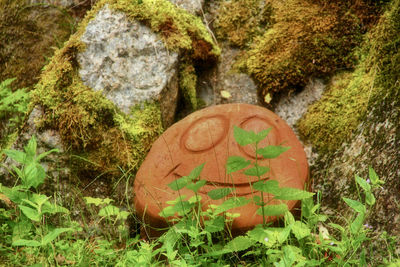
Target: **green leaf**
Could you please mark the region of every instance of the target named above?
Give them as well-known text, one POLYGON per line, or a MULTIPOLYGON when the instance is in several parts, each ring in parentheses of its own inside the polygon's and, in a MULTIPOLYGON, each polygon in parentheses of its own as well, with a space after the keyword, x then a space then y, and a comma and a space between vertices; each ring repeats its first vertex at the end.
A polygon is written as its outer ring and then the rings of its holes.
POLYGON ((32 136, 28 143, 24 148, 24 149, 26 153, 26 159, 27 163, 34 161, 35 155, 36 157, 37 144, 35 136, 32 136))
POLYGON ((31 208, 23 205, 18 205, 18 206, 22 211, 25 216, 34 221, 39 222, 41 218, 41 217, 37 210, 31 208))
POLYGON ((374 193, 368 192, 366 192, 365 196, 365 200, 367 204, 371 206, 375 204, 376 200, 373 194, 374 193))
POLYGON ((195 203, 191 203, 188 201, 182 201, 176 204, 175 205, 175 209, 180 217, 190 212, 195 205, 196 205, 195 203))
POLYGON ((45 196, 47 195, 39 194, 34 194, 36 193, 32 194, 31 200, 35 203, 36 203, 38 207, 44 206, 43 205, 44 203, 48 201, 49 197, 45 196))
POLYGON ((189 203, 194 204, 192 203, 197 203, 202 200, 202 196, 200 195, 195 195, 191 196, 188 200, 189 203))
POLYGON ((255 241, 250 238, 246 236, 238 236, 225 245, 224 249, 228 250, 232 252, 242 251, 247 249, 256 243, 255 242, 255 241))
POLYGON ((357 212, 360 213, 364 213, 366 212, 366 208, 365 207, 361 202, 354 200, 343 197, 343 199, 346 203, 349 206, 357 212))
POLYGON ((61 234, 65 232, 71 231, 75 231, 74 230, 73 228, 57 228, 46 234, 42 240, 42 245, 46 245, 53 241, 55 239, 61 234))
POLYGON ((26 155, 24 152, 15 150, 4 150, 4 153, 9 157, 15 161, 19 163, 23 164, 25 163, 26 155))
POLYGON ((97 206, 98 206, 102 204, 107 204, 107 205, 114 201, 115 200, 113 200, 109 198, 101 199, 103 198, 96 198, 88 197, 84 197, 84 199, 87 205, 88 204, 93 204, 97 206))
POLYGON ((290 147, 276 146, 266 146, 266 147, 258 149, 256 152, 261 155, 265 158, 269 159, 276 158, 282 154, 283 153, 290 149, 290 147))
POLYGON ((279 204, 277 205, 267 205, 258 209, 256 213, 259 215, 263 215, 262 211, 264 207, 264 215, 267 216, 278 216, 284 214, 287 210, 288 212, 288 208, 286 204, 279 204))
POLYGON ((281 261, 284 265, 282 266, 293 266, 296 260, 296 254, 300 254, 301 256, 301 251, 300 253, 296 253, 295 250, 297 249, 298 251, 298 248, 289 245, 282 247, 283 254, 283 258, 281 261))
POLYGON ((369 192, 371 191, 371 187, 366 180, 362 178, 357 175, 355 175, 355 179, 356 181, 365 192, 369 192))
POLYGON ((23 216, 21 216, 20 219, 20 221, 15 224, 12 228, 12 239, 13 241, 17 240, 22 239, 27 236, 30 232, 33 226, 32 222, 27 218, 23 216))
POLYGON ((164 208, 159 214, 159 216, 166 218, 169 217, 174 216, 176 212, 175 206, 168 206, 164 208))
POLYGON ((177 191, 187 186, 190 181, 188 177, 186 176, 182 176, 184 177, 179 178, 168 184, 168 188, 169 186, 172 190, 177 191))
POLYGON ((29 188, 31 187, 36 188, 41 184, 43 183, 46 175, 44 170, 42 166, 39 164, 35 162, 30 162, 25 166, 24 170, 24 174, 22 178, 22 182, 25 187, 29 188))
POLYGON ((257 136, 256 141, 257 143, 263 140, 264 139, 265 139, 272 129, 273 128, 268 128, 268 129, 260 131, 260 132, 256 134, 257 136))
POLYGON ((295 221, 295 223, 291 225, 291 229, 297 240, 299 240, 305 238, 305 237, 310 236, 311 232, 309 228, 308 228, 306 224, 305 224, 300 221, 295 221))
POLYGON ((193 180, 192 181, 198 178, 200 175, 204 167, 205 163, 202 164, 194 168, 188 176, 187 176, 189 180, 193 180))
POLYGON ((253 184, 253 188, 256 190, 276 195, 280 193, 280 189, 278 181, 274 180, 268 180, 264 182, 263 181, 259 181, 253 184))
POLYGON ((306 191, 295 188, 286 187, 282 187, 279 191, 280 191, 279 194, 275 195, 274 199, 287 200, 300 200, 309 198, 313 196, 315 194, 306 191))
POLYGON ((38 163, 41 159, 54 152, 59 152, 59 150, 57 149, 52 149, 50 150, 45 152, 40 154, 40 155, 37 156, 36 160, 38 163))
POLYGON ((369 177, 371 181, 372 184, 375 185, 381 185, 385 183, 384 181, 380 180, 377 174, 372 167, 369 167, 369 177))
POLYGON ((203 223, 205 223, 205 231, 206 231, 210 233, 214 233, 219 232, 224 230, 225 226, 225 221, 223 216, 219 216, 215 218, 210 220, 207 220, 203 223))
POLYGON ((244 146, 249 144, 256 143, 258 139, 258 137, 256 133, 252 131, 247 131, 236 126, 234 126, 234 137, 236 141, 239 145, 244 146))
POLYGON ((50 202, 49 200, 48 202, 44 203, 43 207, 42 208, 42 213, 50 213, 48 214, 62 213, 69 214, 69 210, 63 207, 50 202))
POLYGON ((230 194, 233 190, 233 188, 220 188, 212 190, 207 193, 210 198, 214 200, 222 199, 223 198, 230 194))
POLYGON ((259 177, 263 175, 269 171, 270 171, 270 168, 265 166, 255 166, 251 168, 244 171, 244 174, 251 176, 255 176, 259 177))
POLYGON ((357 234, 360 230, 362 228, 365 217, 365 213, 361 212, 360 212, 355 219, 351 224, 350 226, 350 230, 353 235, 357 234))
POLYGON ((118 216, 120 209, 119 208, 112 205, 108 205, 107 207, 101 208, 98 214, 100 216, 105 217, 118 216))
POLYGON ((289 211, 285 212, 284 218, 285 220, 285 225, 291 225, 295 223, 295 219, 293 215, 290 211, 289 211))
POLYGON ((243 158, 239 156, 230 156, 227 161, 226 166, 227 175, 228 174, 238 171, 250 165, 250 160, 246 160, 243 158))
POLYGON ((41 243, 35 240, 31 240, 22 239, 15 241, 12 244, 12 246, 23 246, 36 247, 41 246, 41 243))
POLYGON ((199 180, 199 181, 195 183, 191 183, 185 186, 189 189, 190 190, 191 190, 196 193, 198 192, 198 190, 206 184, 206 180, 199 180))
POLYGON ((230 198, 225 201, 214 210, 215 214, 219 214, 223 212, 225 212, 233 208, 239 207, 248 204, 251 200, 248 199, 244 197, 234 197, 230 198))

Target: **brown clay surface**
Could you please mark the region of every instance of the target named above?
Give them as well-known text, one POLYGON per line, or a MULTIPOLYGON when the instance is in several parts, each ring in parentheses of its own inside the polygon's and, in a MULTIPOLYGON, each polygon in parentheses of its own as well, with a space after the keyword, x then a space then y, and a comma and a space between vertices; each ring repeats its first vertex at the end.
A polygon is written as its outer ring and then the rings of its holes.
MULTIPOLYGON (((167 206, 166 202, 177 198, 180 194, 189 197, 193 195, 191 191, 184 188, 179 193, 170 189, 167 185, 176 179, 189 174, 193 169, 201 164, 206 163, 199 178, 207 180, 207 184, 198 192, 202 197, 203 208, 210 204, 221 204, 224 200, 213 200, 207 196, 207 192, 215 188, 232 187, 232 178, 236 189, 235 195, 250 198, 254 197, 248 182, 256 182, 258 177, 250 177, 240 173, 234 173, 231 179, 225 173, 225 164, 229 156, 241 156, 247 159, 255 159, 254 149, 250 145, 243 147, 239 146, 234 139, 233 130, 234 125, 257 132, 273 127, 271 131, 265 140, 261 142, 260 147, 267 145, 281 145, 292 147, 275 159, 269 159, 257 158, 259 165, 270 167, 271 171, 262 178, 277 180, 281 187, 291 187, 303 189, 308 175, 308 166, 305 153, 302 146, 293 132, 287 124, 275 114, 267 109, 257 106, 245 104, 227 104, 209 107, 193 113, 170 127, 156 140, 136 176, 134 186, 135 204, 138 216, 153 227, 167 227, 166 220, 158 215, 161 210, 167 206)), ((229 211, 242 214, 232 224, 232 232, 242 232, 262 222, 262 216, 256 214, 257 206, 252 203, 229 211)), ((296 205, 298 201, 286 201, 290 210, 296 205)), ((276 217, 268 217, 266 221, 275 221, 276 217)), ((265 194, 265 200, 272 199, 271 195, 265 194)), ((269 204, 278 204, 281 202, 273 201, 269 204)))

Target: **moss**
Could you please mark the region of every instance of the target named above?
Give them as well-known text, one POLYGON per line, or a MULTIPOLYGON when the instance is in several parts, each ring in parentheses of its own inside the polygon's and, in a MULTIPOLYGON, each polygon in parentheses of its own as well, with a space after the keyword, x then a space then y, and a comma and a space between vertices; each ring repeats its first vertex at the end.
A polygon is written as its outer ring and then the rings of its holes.
POLYGON ((33 85, 38 81, 40 72, 46 61, 46 57, 50 57, 54 52, 54 47, 59 46, 72 34, 71 19, 66 12, 53 7, 41 5, 30 5, 30 1, 24 0, 0 0, 0 81, 13 77, 18 78, 13 85, 13 89, 24 87, 28 87, 33 85))
POLYGON ((352 74, 346 73, 334 77, 328 90, 321 100, 311 106, 306 114, 299 123, 299 130, 301 134, 321 151, 326 152, 332 152, 339 148, 342 143, 348 140, 351 134, 355 132, 358 126, 363 120, 368 112, 375 106, 380 107, 386 98, 392 102, 397 98, 391 99, 392 95, 398 95, 399 88, 398 83, 400 76, 400 55, 399 51, 400 43, 400 22, 399 1, 395 1, 390 10, 383 15, 378 24, 367 36, 365 41, 359 52, 363 55, 361 61, 354 72, 352 74))
POLYGON ((179 85, 180 89, 182 92, 185 99, 185 102, 189 104, 189 105, 192 110, 196 110, 198 107, 198 102, 196 94, 196 90, 197 76, 193 64, 185 62, 181 62, 180 64, 179 85))
POLYGON ((360 20, 347 9, 345 5, 326 1, 317 2, 313 1, 289 0, 284 1, 272 0, 267 2, 272 5, 272 19, 274 23, 263 35, 255 37, 253 42, 249 49, 238 62, 237 66, 251 75, 259 83, 259 93, 263 99, 273 97, 274 93, 293 91, 305 85, 310 76, 321 76, 332 73, 338 69, 352 67, 355 59, 352 53, 353 49, 361 42, 360 20))
POLYGON ((218 57, 220 53, 219 47, 215 44, 206 28, 200 19, 184 10, 176 7, 170 2, 166 0, 144 0, 140 1, 124 0, 110 0, 106 1, 102 1, 99 5, 109 4, 111 8, 125 12, 130 17, 144 22, 150 26, 153 31, 160 33, 164 40, 168 49, 175 51, 184 50, 190 53, 190 58, 197 60, 205 60, 218 57))
POLYGON ((265 1, 257 0, 233 0, 231 1, 223 1, 220 6, 217 12, 217 17, 214 23, 216 34, 219 39, 226 39, 235 46, 244 47, 250 43, 255 36, 261 35, 270 24, 271 16, 271 9, 269 4, 265 5, 265 1))
MULTIPOLYGON (((78 72, 77 54, 85 49, 85 45, 80 40, 87 25, 104 5, 108 4, 110 8, 123 11, 129 18, 141 20, 163 36, 169 50, 182 51, 190 61, 203 60, 219 56, 219 49, 215 45, 199 19, 182 10, 176 8, 167 1, 144 1, 140 4, 134 1, 100 0, 87 15, 79 26, 76 32, 65 45, 62 49, 57 51, 51 61, 45 68, 40 81, 35 87, 34 96, 34 104, 39 104, 44 108, 45 114, 37 126, 45 128, 52 128, 58 130, 64 143, 76 157, 72 157, 72 164, 79 175, 97 175, 101 173, 107 173, 116 174, 119 167, 132 170, 137 168, 150 148, 153 141, 161 134, 162 130, 160 107, 157 102, 143 104, 132 109, 131 113, 127 115, 118 110, 112 102, 83 84, 78 72)), ((192 79, 196 79, 189 63, 185 68, 187 75, 192 79)), ((188 91, 194 89, 187 80, 188 76, 183 76, 184 86, 188 91)))
POLYGON ((371 83, 374 79, 365 73, 361 67, 355 73, 344 72, 334 76, 331 81, 326 91, 320 101, 310 106, 305 116, 299 121, 298 125, 300 134, 307 140, 312 143, 318 150, 326 152, 335 150, 344 142, 349 138, 360 122, 365 115, 367 105, 371 92, 371 83))

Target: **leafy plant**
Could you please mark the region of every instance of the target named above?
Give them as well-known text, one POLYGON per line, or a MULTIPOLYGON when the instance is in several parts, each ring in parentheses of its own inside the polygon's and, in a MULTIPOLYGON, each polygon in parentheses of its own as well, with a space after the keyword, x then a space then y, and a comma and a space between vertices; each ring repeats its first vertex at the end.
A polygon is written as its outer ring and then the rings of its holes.
POLYGON ((30 97, 30 93, 28 92, 26 88, 17 90, 14 93, 9 86, 16 79, 14 78, 12 79, 7 79, 0 83, 0 120, 6 118, 10 118, 10 122, 16 124, 20 122, 23 118, 22 114, 26 113, 28 106, 30 97))
MULTIPOLYGON (((92 213, 88 224, 70 221, 68 210, 53 203, 50 197, 38 192, 46 176, 40 161, 55 149, 38 155, 36 139, 32 138, 22 151, 5 150, 6 154, 18 163, 13 169, 17 181, 13 187, 0 186, 0 263, 22 266, 33 264, 39 265, 110 266, 206 266, 210 265, 223 266, 241 265, 286 266, 367 266, 371 260, 369 254, 368 243, 372 227, 365 223, 369 215, 370 207, 375 204, 374 190, 384 184, 373 169, 369 168, 369 179, 364 179, 355 175, 359 199, 342 198, 354 212, 345 222, 339 224, 339 216, 331 218, 320 213, 320 193, 315 194, 316 204, 312 198, 313 194, 302 190, 280 187, 278 183, 272 180, 262 181, 270 170, 265 166, 259 166, 257 156, 255 161, 249 161, 236 156, 229 157, 226 165, 228 176, 237 170, 256 177, 260 180, 252 184, 256 198, 235 197, 235 188, 220 188, 209 191, 208 196, 213 199, 223 199, 222 204, 203 207, 201 202, 202 198, 199 192, 206 182, 200 178, 204 164, 195 168, 187 175, 169 184, 170 189, 180 192, 184 188, 188 189, 194 194, 186 196, 181 194, 177 199, 169 201, 160 214, 171 222, 170 226, 161 237, 153 240, 142 240, 140 236, 130 237, 126 223, 127 218, 130 213, 112 204, 113 200, 108 198, 85 197, 85 201, 92 213), (261 224, 244 234, 233 238, 229 227, 233 220, 241 214, 231 214, 230 209, 249 204, 251 200, 260 206, 258 213, 265 216, 278 216, 282 218, 280 225, 274 227, 261 224), (296 218, 287 209, 284 202, 271 208, 262 199, 262 193, 272 194, 277 201, 297 198, 301 200, 301 217, 296 218), (53 220, 56 214, 64 220, 53 220), (119 240, 115 240, 113 230, 118 234, 119 240), (92 225, 96 227, 101 231, 93 231, 92 225)), ((258 147, 261 140, 267 136, 269 130, 256 133, 235 128, 234 136, 241 145, 253 144, 257 154, 272 158, 286 152, 287 148, 276 146, 258 147)), ((391 266, 397 266, 399 256, 395 251, 399 239, 383 233, 380 238, 387 244, 390 256, 384 263, 391 266)))
POLYGON ((11 238, 6 238, 5 242, 14 247, 22 246, 27 247, 40 247, 45 248, 53 242, 57 237, 66 232, 76 231, 76 229, 68 227, 55 227, 43 224, 49 216, 57 213, 66 214, 70 213, 67 209, 51 202, 49 197, 45 195, 36 193, 30 190, 36 189, 43 183, 46 176, 45 172, 39 161, 49 154, 58 151, 55 149, 37 155, 37 145, 35 137, 32 137, 28 143, 24 148, 25 152, 14 150, 3 150, 7 156, 20 164, 20 168, 13 166, 13 169, 17 176, 17 179, 22 183, 11 188, 5 186, 0 183, 0 195, 3 201, 7 202, 10 209, 2 209, 1 215, 4 223, 2 229, 8 229, 9 235, 12 232, 11 238))
MULTIPOLYGON (((170 262, 182 261, 195 263, 198 255, 203 255, 204 259, 217 257, 234 252, 243 251, 254 245, 259 240, 252 238, 252 235, 237 237, 222 246, 214 244, 213 240, 219 235, 223 241, 225 226, 241 214, 231 214, 228 210, 248 204, 253 201, 260 206, 257 213, 263 216, 263 225, 262 229, 266 227, 266 216, 276 216, 285 214, 289 210, 284 202, 278 205, 268 205, 271 200, 299 200, 312 197, 314 194, 294 188, 279 187, 278 181, 272 180, 262 181, 262 177, 270 171, 269 167, 258 165, 258 155, 269 159, 278 157, 290 147, 274 146, 259 147, 260 142, 266 138, 271 129, 265 130, 258 133, 244 130, 238 127, 234 127, 234 138, 240 146, 253 145, 256 154, 254 162, 239 156, 229 156, 226 165, 226 171, 227 175, 243 170, 246 175, 258 177, 258 181, 252 185, 253 189, 261 195, 250 200, 244 197, 236 197, 234 194, 235 188, 233 184, 231 188, 219 188, 212 190, 207 193, 212 200, 225 199, 221 205, 209 205, 205 212, 202 208, 201 197, 198 192, 207 182, 199 178, 204 164, 197 167, 188 175, 174 181, 168 185, 171 189, 179 192, 183 187, 193 192, 193 196, 189 197, 180 193, 177 199, 167 202, 168 206, 160 212, 160 216, 170 219, 173 224, 163 237, 164 254, 170 262), (264 193, 268 193, 274 196, 269 202, 264 202, 264 193), (232 193, 233 197, 225 198, 232 193), (178 256, 177 251, 184 253, 178 256)), ((295 234, 303 238, 301 231, 305 231, 302 223, 298 222, 290 226, 295 234)))

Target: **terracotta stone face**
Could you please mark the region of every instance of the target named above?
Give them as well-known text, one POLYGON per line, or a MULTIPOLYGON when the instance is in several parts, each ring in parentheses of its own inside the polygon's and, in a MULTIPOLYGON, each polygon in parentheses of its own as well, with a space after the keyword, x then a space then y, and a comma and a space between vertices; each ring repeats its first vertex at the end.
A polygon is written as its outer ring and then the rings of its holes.
MULTIPOLYGON (((167 206, 166 202, 177 198, 180 194, 188 197, 192 196, 193 192, 184 188, 179 193, 170 189, 167 185, 178 178, 188 175, 193 169, 205 162, 200 178, 207 181, 206 185, 200 189, 199 193, 202 197, 203 208, 210 204, 220 204, 225 200, 212 200, 206 193, 214 189, 224 187, 232 187, 233 182, 235 189, 234 195, 251 198, 255 195, 260 196, 260 192, 253 192, 249 184, 257 181, 257 177, 246 176, 240 171, 228 176, 225 171, 225 165, 229 156, 240 156, 250 160, 256 160, 253 145, 242 147, 237 144, 234 138, 233 131, 234 126, 257 132, 270 128, 272 129, 266 139, 260 143, 259 148, 268 145, 281 145, 291 148, 275 159, 265 159, 259 156, 257 160, 259 165, 268 166, 271 170, 262 178, 277 180, 281 187, 289 187, 304 189, 304 185, 308 176, 308 166, 306 156, 302 146, 293 132, 285 122, 272 112, 267 109, 257 106, 245 104, 225 104, 211 107, 195 112, 173 125, 163 133, 153 145, 148 155, 137 173, 134 185, 135 203, 138 216, 154 228, 167 226, 165 219, 159 216, 159 212, 167 206)), ((262 216, 255 214, 258 207, 253 203, 229 211, 242 214, 232 222, 232 232, 240 232, 250 229, 256 225, 262 223, 262 216)), ((285 201, 291 210, 298 201, 285 201)), ((265 194, 265 200, 271 199, 273 195, 265 194)), ((274 221, 276 217, 268 217, 266 221, 274 221)), ((277 204, 282 203, 274 200, 269 204, 277 204)))

